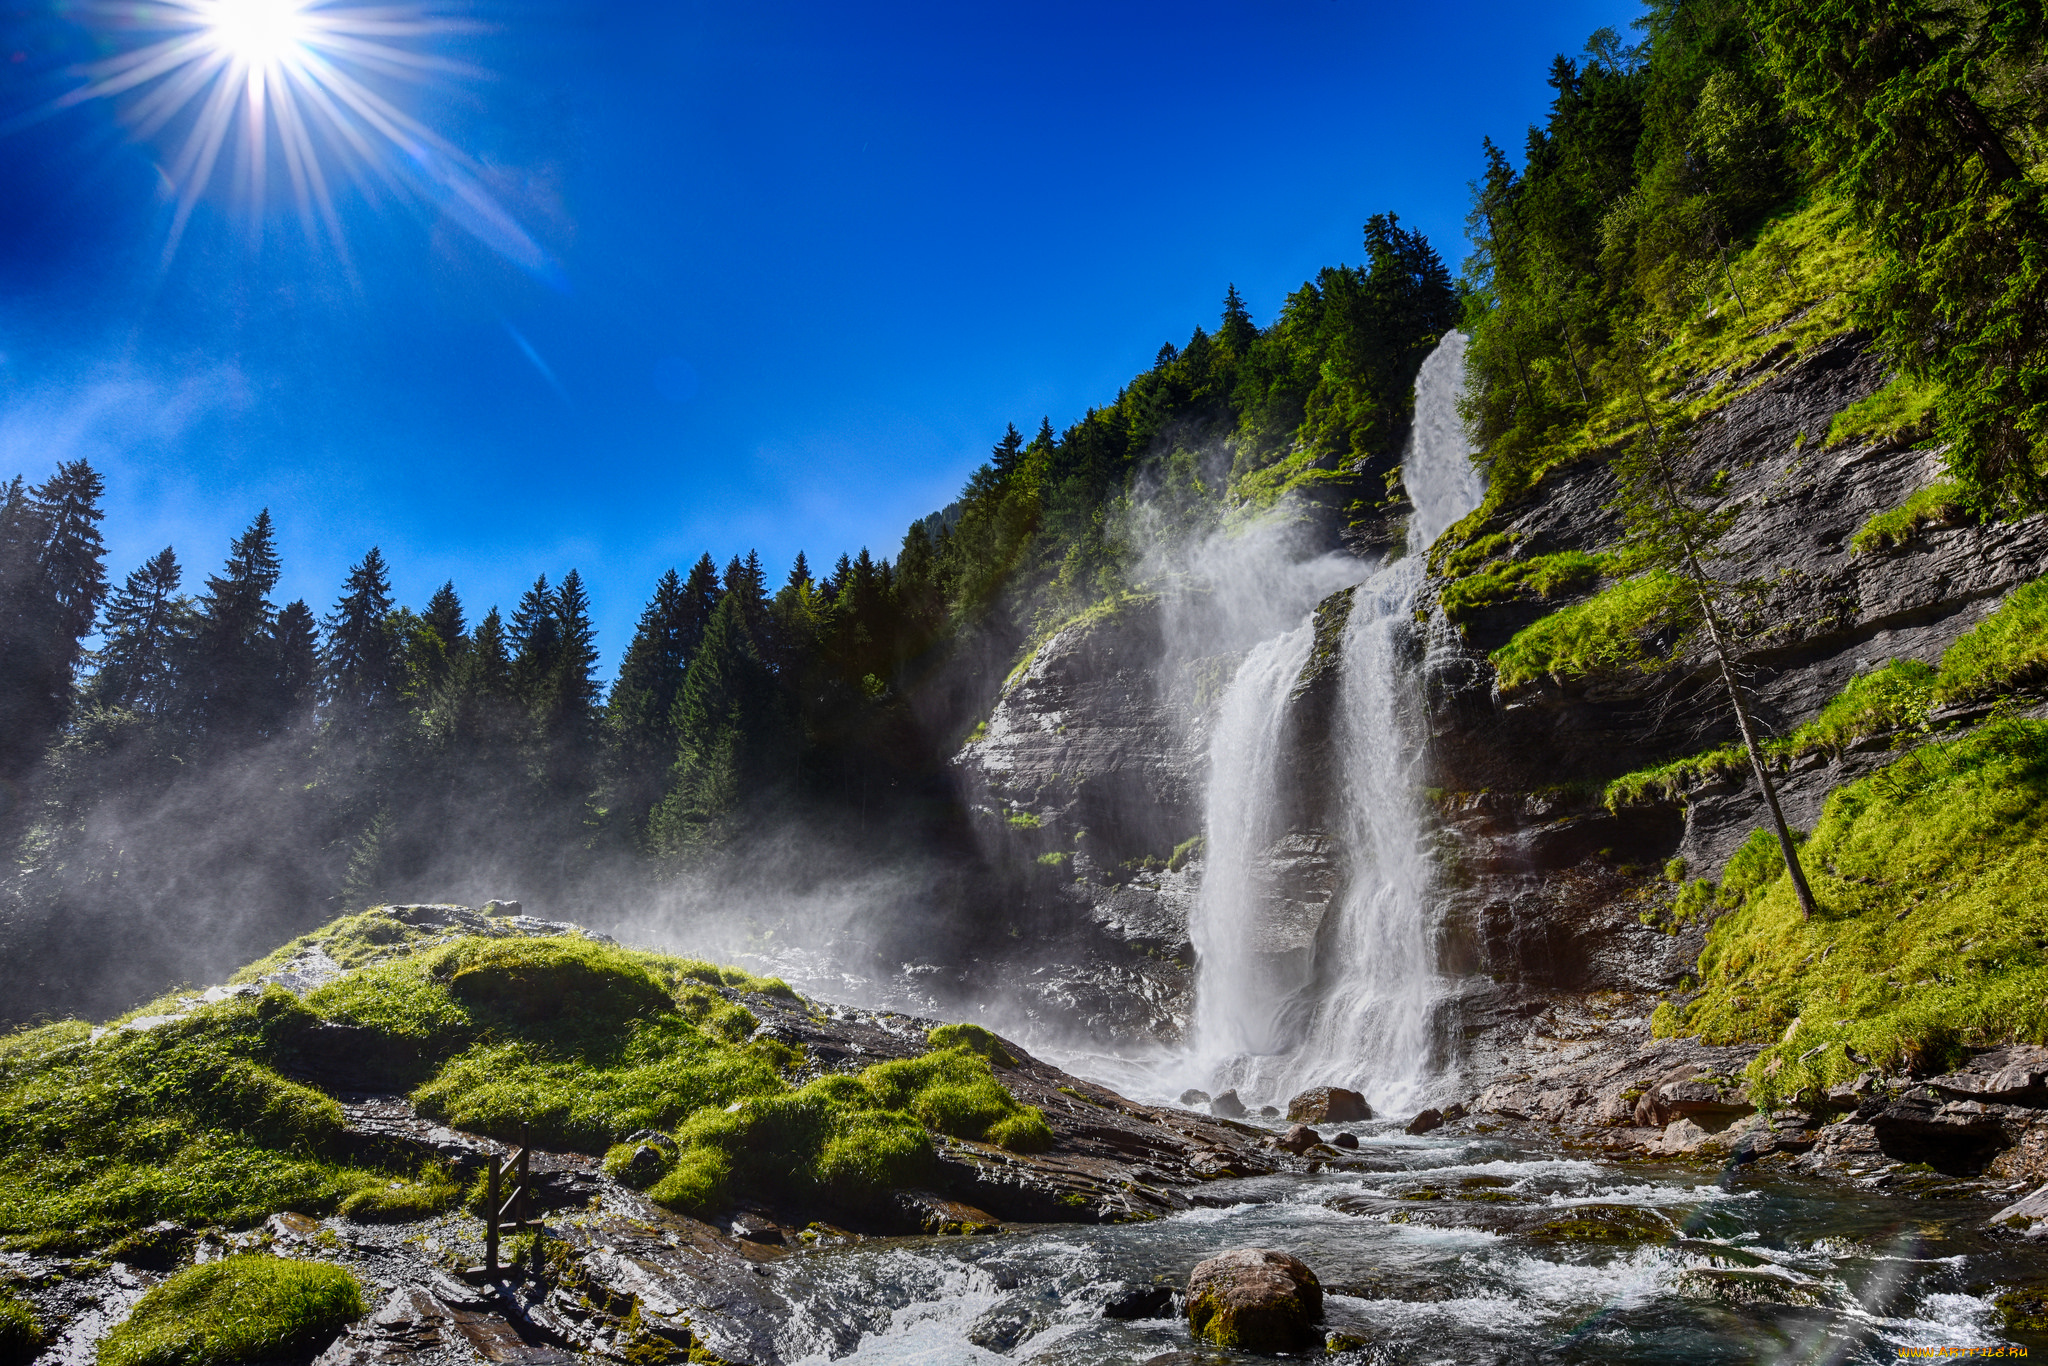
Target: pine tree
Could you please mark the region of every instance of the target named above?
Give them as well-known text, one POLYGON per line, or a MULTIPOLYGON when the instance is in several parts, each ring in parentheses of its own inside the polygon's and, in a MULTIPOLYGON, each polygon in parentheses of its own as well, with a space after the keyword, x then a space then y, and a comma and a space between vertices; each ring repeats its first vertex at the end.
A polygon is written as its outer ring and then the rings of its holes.
POLYGON ((396 703, 400 683, 399 650, 390 622, 393 604, 387 567, 378 548, 372 546, 361 562, 351 568, 344 582, 342 597, 326 620, 327 642, 324 662, 326 698, 335 709, 337 724, 356 728, 396 703))
POLYGON ((223 574, 209 576, 197 605, 197 624, 179 664, 175 695, 187 726, 196 734, 222 742, 259 736, 267 719, 277 714, 275 691, 277 674, 271 630, 273 611, 268 595, 281 574, 269 510, 264 509, 232 544, 223 574))
POLYGON ((543 573, 518 601, 510 626, 507 640, 512 652, 511 681, 514 694, 535 714, 545 713, 552 701, 550 694, 560 661, 561 646, 556 596, 543 573))
POLYGON ((1007 475, 1016 465, 1024 445, 1024 439, 1013 423, 1009 423, 1003 438, 991 449, 991 464, 998 475, 1007 475))
POLYGON ((183 576, 172 547, 167 547, 130 574, 108 602, 104 624, 106 643, 98 653, 98 667, 90 691, 95 704, 155 713, 164 707, 170 694, 172 658, 178 637, 189 627, 190 603, 177 594, 183 576))
POLYGON ((103 545, 98 529, 103 481, 85 460, 62 463, 50 479, 25 493, 18 477, 0 499, 0 656, 7 664, 0 681, 0 778, 26 774, 70 717, 77 668, 106 592, 103 545))
POLYGON ((316 619, 305 600, 294 600, 279 611, 273 630, 273 655, 278 668, 276 694, 283 704, 285 727, 295 728, 310 722, 316 709, 323 681, 316 619))
POLYGON ((650 823, 648 842, 658 853, 677 854, 718 841, 744 804, 767 795, 787 769, 792 741, 773 680, 747 632, 739 595, 729 590, 714 612, 676 700, 673 722, 679 744, 669 791, 650 823))
POLYGON ((451 657, 460 652, 466 640, 466 625, 461 602, 452 581, 448 581, 435 591, 422 615, 423 622, 436 633, 451 657))
POLYGON ((660 794, 662 781, 677 752, 671 714, 688 666, 692 634, 685 587, 673 568, 662 575, 637 624, 635 634, 623 658, 607 704, 607 722, 614 750, 614 804, 637 831, 660 794))
POLYGON ((1218 338, 1228 349, 1234 357, 1243 358, 1249 354, 1252 344, 1257 341, 1259 333, 1240 294, 1233 283, 1228 286, 1218 338))

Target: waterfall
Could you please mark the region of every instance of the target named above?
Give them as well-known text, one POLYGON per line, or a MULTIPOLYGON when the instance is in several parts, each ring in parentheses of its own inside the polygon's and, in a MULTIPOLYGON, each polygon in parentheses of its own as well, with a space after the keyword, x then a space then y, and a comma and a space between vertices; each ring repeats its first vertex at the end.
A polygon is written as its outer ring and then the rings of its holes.
POLYGON ((1190 1065, 1204 1084, 1276 1101, 1314 1084, 1345 1085, 1363 1091, 1375 1108, 1398 1114, 1415 1108, 1442 1068, 1433 1008, 1448 993, 1439 965, 1427 835, 1416 780, 1421 751, 1418 678, 1421 646, 1412 616, 1428 547, 1443 530, 1478 504, 1484 492, 1459 413, 1465 338, 1454 331, 1426 360, 1417 378, 1413 427, 1402 467, 1411 513, 1406 552, 1354 588, 1342 639, 1331 835, 1339 845, 1340 888, 1311 935, 1292 923, 1273 880, 1271 851, 1300 778, 1288 750, 1288 708, 1314 643, 1311 619, 1254 647, 1226 692, 1211 736, 1205 878, 1190 928, 1198 962, 1190 1065))

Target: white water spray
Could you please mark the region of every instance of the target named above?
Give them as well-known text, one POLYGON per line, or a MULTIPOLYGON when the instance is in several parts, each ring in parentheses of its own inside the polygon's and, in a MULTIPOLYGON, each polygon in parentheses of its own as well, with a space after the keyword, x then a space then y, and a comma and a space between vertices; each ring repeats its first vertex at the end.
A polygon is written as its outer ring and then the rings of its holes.
POLYGON ((1434 1031, 1435 1005, 1448 994, 1439 966, 1429 856, 1415 778, 1421 754, 1414 600, 1423 580, 1423 553, 1443 530, 1478 504, 1484 492, 1457 407, 1462 388, 1465 337, 1452 332, 1426 361, 1417 379, 1414 423, 1402 475, 1413 506, 1405 555, 1355 587, 1343 637, 1333 822, 1342 866, 1342 888, 1311 937, 1293 924, 1273 882, 1271 852, 1298 777, 1289 755, 1289 701, 1314 644, 1312 620, 1258 645, 1240 668, 1222 704, 1211 741, 1206 874, 1190 931, 1198 957, 1192 1064, 1210 1086, 1239 1088, 1250 1099, 1280 1099, 1313 1084, 1360 1088, 1376 1108, 1398 1114, 1414 1107, 1441 1067, 1434 1031))

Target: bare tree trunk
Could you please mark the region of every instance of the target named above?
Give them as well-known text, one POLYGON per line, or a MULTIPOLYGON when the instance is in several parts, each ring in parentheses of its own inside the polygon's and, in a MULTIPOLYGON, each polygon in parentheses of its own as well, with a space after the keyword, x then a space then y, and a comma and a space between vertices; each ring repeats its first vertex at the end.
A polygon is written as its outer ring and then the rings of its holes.
MULTIPOLYGON (((1817 907, 1771 777, 1767 762, 1736 678, 1711 604, 1700 581, 1696 579, 1694 587, 1701 606, 1719 669, 1731 700, 1753 771, 1766 802, 1804 920, 1811 920, 1817 912, 1817 907)), ((1699 567, 1695 564, 1689 567, 1696 573, 1699 567)))

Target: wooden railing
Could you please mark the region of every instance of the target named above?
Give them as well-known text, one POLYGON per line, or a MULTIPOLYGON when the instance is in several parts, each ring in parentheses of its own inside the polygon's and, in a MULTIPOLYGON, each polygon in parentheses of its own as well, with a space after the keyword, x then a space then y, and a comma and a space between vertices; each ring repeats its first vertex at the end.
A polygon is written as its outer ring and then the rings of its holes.
MULTIPOLYGON (((524 1232, 532 1222, 531 1149, 526 1130, 522 1125, 520 1146, 501 1162, 495 1155, 488 1158, 485 1207, 485 1276, 498 1275, 500 1232, 509 1214, 512 1232, 524 1232)), ((540 1238, 536 1237, 532 1249, 535 1274, 538 1275, 541 1258, 540 1238)))

